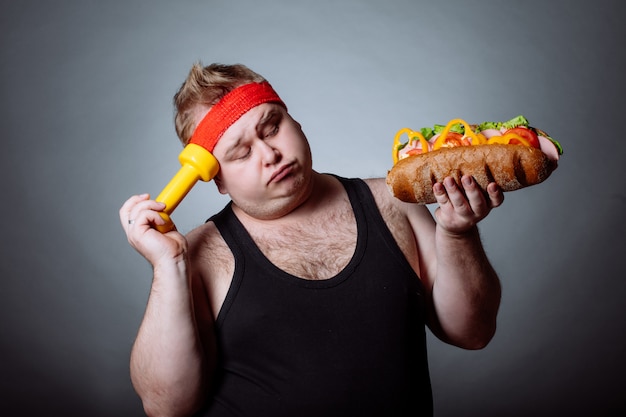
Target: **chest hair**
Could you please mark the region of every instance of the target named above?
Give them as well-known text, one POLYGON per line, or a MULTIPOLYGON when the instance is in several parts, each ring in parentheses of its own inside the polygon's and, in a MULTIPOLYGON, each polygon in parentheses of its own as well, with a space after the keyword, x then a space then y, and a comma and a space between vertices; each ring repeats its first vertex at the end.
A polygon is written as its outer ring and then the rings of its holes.
POLYGON ((356 247, 357 233, 356 221, 349 203, 341 208, 330 211, 324 211, 323 216, 310 217, 306 222, 294 223, 282 227, 278 230, 258 230, 250 232, 254 241, 266 257, 276 266, 284 271, 300 278, 312 280, 321 280, 331 278, 336 275, 347 266, 354 253, 356 247))

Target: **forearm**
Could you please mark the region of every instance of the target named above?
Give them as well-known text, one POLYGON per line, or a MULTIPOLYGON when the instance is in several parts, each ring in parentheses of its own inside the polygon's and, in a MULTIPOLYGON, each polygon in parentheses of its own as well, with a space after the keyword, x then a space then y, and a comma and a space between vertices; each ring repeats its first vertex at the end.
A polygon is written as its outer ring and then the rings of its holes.
POLYGON ((492 339, 496 327, 496 318, 500 302, 501 290, 499 279, 486 256, 476 227, 461 235, 451 234, 437 226, 436 234, 437 270, 432 291, 432 301, 440 332, 443 339, 455 345, 470 349, 482 348, 492 339))
POLYGON ((191 294, 185 262, 181 261, 155 267, 152 286, 146 310, 131 355, 131 379, 148 415, 185 415, 199 406, 206 389, 205 361, 194 318, 191 294))

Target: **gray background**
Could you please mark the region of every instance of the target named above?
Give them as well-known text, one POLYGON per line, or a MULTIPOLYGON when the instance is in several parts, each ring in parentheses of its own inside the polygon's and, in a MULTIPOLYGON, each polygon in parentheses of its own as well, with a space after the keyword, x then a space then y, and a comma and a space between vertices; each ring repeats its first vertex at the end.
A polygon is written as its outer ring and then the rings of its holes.
MULTIPOLYGON (((485 245, 502 279, 504 293, 497 336, 485 350, 472 352, 446 346, 429 335, 430 360, 437 416, 607 416, 626 411, 624 388, 626 338, 624 189, 625 33, 622 1, 355 1, 70 1, 3 1, 0 16, 1 99, 2 249, 0 285, 0 415, 23 416, 45 415, 142 416, 141 406, 129 382, 127 357, 146 302, 151 276, 149 265, 127 245, 116 212, 129 195, 142 192, 157 194, 177 170, 180 146, 174 134, 171 99, 193 62, 244 63, 269 78, 311 140, 316 170, 348 176, 384 176, 391 163, 390 149, 394 133, 403 126, 417 128, 459 117, 472 121, 507 119, 521 113, 560 140, 565 149, 559 169, 544 184, 507 194, 505 204, 480 225, 485 245)), ((173 214, 180 230, 186 232, 227 203, 211 184, 199 183, 173 214)))

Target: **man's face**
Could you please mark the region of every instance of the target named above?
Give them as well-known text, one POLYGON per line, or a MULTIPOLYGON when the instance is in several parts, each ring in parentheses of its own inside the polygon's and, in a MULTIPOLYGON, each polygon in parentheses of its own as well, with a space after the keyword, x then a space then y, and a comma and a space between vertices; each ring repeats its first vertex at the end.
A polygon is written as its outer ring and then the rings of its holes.
POLYGON ((299 205, 308 197, 311 188, 312 166, 310 148, 299 124, 293 120, 283 107, 275 104, 267 103, 253 108, 245 114, 227 129, 215 147, 213 153, 220 163, 220 170, 216 182, 221 193, 228 193, 235 204, 253 217, 263 219, 273 219, 288 213, 299 205))

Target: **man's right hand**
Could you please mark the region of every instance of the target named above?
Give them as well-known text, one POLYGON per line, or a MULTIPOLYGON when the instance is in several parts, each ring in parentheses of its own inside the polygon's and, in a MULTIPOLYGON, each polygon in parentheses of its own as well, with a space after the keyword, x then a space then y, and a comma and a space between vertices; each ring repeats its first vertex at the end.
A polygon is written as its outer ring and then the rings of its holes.
POLYGON ((121 224, 126 233, 129 243, 154 266, 161 262, 179 259, 184 256, 187 250, 187 242, 184 236, 178 232, 174 226, 170 232, 162 233, 154 228, 167 223, 158 213, 165 209, 165 204, 150 199, 148 193, 130 197, 120 209, 119 213, 121 224))

